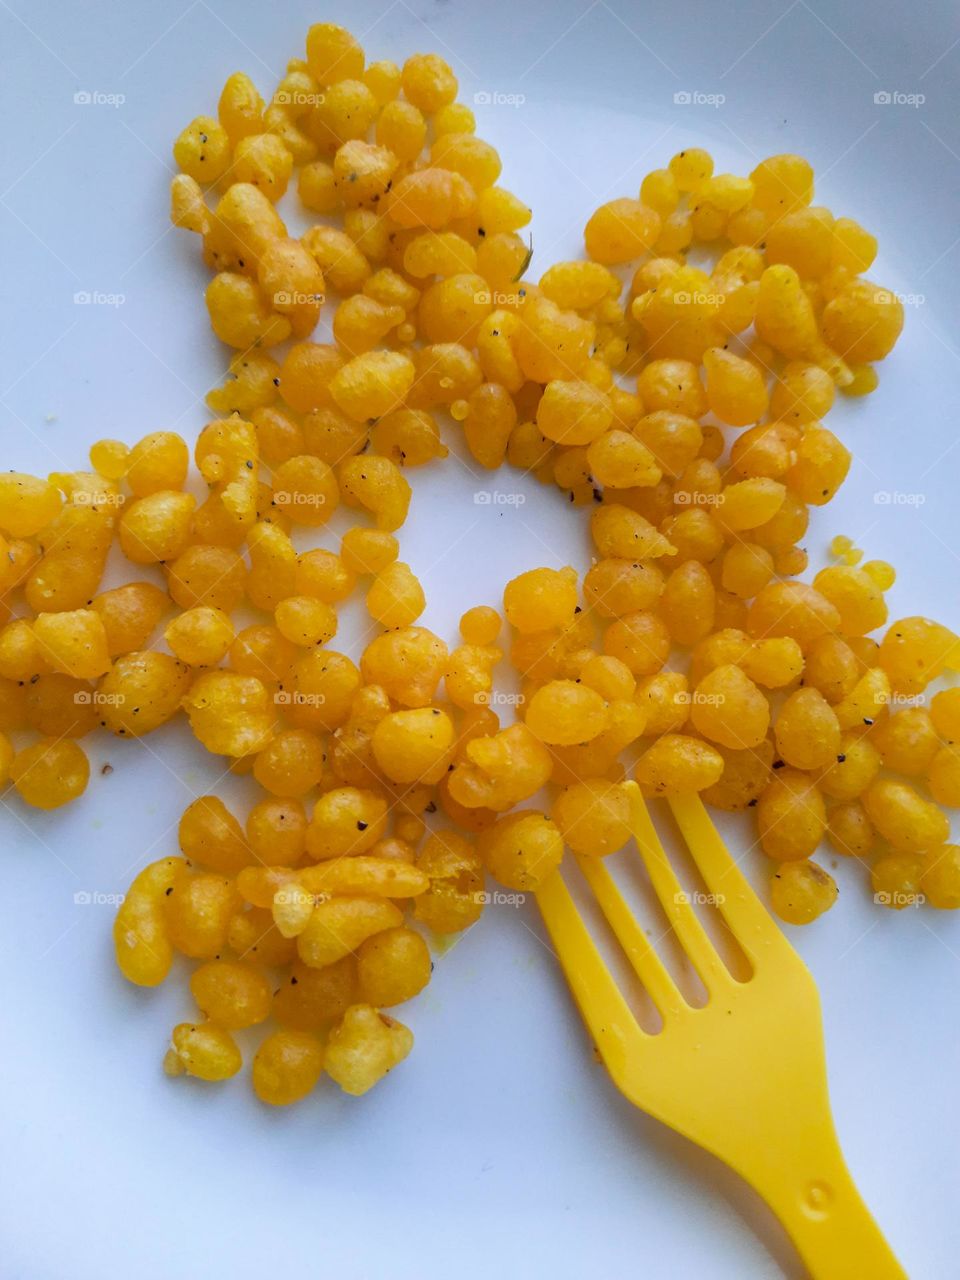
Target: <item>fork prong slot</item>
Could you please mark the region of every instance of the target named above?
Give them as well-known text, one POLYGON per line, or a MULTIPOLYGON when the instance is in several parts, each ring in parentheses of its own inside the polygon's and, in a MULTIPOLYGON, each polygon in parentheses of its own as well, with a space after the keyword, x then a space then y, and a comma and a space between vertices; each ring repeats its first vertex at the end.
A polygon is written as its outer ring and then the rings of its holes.
POLYGON ((535 896, 554 948, 577 1005, 592 1037, 611 1075, 619 1082, 626 1066, 630 1048, 636 1046, 636 1037, 647 1035, 639 1025, 600 954, 558 870, 552 874, 537 891, 535 896))
POLYGON ((639 788, 635 783, 627 783, 633 798, 633 829, 637 845, 662 908, 680 945, 694 966, 708 991, 713 991, 721 984, 733 981, 689 901, 689 896, 678 881, 655 829, 639 788))
POLYGON ((614 934, 645 989, 666 1023, 684 1002, 681 994, 669 972, 663 964, 653 945, 640 926, 608 871, 597 858, 577 854, 576 860, 614 934))
POLYGON ((671 796, 668 801, 682 835, 710 893, 716 896, 716 905, 741 948, 753 963, 757 960, 759 951, 758 942, 762 941, 769 955, 769 945, 785 943, 784 936, 737 865, 708 814, 698 795, 671 796))

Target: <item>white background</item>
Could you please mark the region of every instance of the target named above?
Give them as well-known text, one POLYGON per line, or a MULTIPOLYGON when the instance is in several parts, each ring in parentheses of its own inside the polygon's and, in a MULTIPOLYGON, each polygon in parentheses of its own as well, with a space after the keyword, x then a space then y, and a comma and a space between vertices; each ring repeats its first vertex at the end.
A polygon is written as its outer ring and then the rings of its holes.
MULTIPOLYGON (((196 240, 166 223, 171 139, 194 114, 213 111, 224 77, 242 67, 269 93, 315 19, 348 21, 375 59, 435 48, 452 61, 468 103, 477 92, 524 96, 523 104, 478 107, 478 130, 503 150, 504 180, 535 207, 533 276, 579 250, 582 223, 600 200, 635 192, 643 173, 687 143, 711 146, 721 167, 744 173, 765 153, 798 149, 816 165, 819 201, 865 222, 882 241, 875 277, 923 300, 907 308, 907 328, 872 400, 833 413, 857 460, 840 498, 815 517, 807 543, 815 567, 837 531, 899 566, 893 614, 928 612, 957 627, 957 228, 960 146, 956 121, 960 20, 946 3, 740 4, 433 3, 269 4, 240 0, 103 3, 0 0, 4 134, 0 180, 0 424, 3 465, 37 471, 82 466, 90 440, 175 427, 192 439, 206 419, 201 397, 221 377, 226 357, 207 329, 196 240), (78 290, 125 295, 122 306, 73 304, 78 290), (82 92, 125 95, 122 106, 73 103, 82 92), (921 106, 874 103, 882 92, 925 95, 921 106), (725 97, 722 105, 674 105, 681 92, 725 97), (877 492, 921 495, 922 505, 877 502, 877 492)), ((4 872, 0 927, 6 974, 0 1144, 5 1159, 0 1229, 7 1280, 92 1280, 298 1273, 360 1278, 652 1276, 753 1280, 801 1273, 775 1223, 726 1170, 626 1105, 595 1062, 531 907, 497 909, 438 960, 432 987, 401 1016, 416 1030, 415 1054, 367 1099, 355 1103, 328 1084, 299 1109, 268 1113, 240 1080, 219 1089, 164 1078, 159 1067, 170 1027, 191 1012, 181 973, 155 994, 124 986, 111 964, 111 906, 75 906, 75 892, 116 893, 146 859, 175 849, 175 822, 188 799, 213 785, 220 769, 177 727, 139 744, 90 739, 94 781, 81 801, 60 815, 28 814, 14 801, 0 811, 4 872)), ((836 1122, 854 1175, 915 1280, 947 1280, 957 1274, 959 920, 922 911, 887 914, 870 903, 862 867, 840 866, 841 903, 810 931, 793 933, 822 990, 836 1122)), ((499 596, 503 581, 524 566, 586 562, 583 523, 556 494, 502 472, 494 485, 528 497, 521 508, 476 505, 477 477, 454 460, 418 476, 402 554, 425 580, 430 603, 424 621, 451 639, 461 609, 499 596)), ((753 854, 745 864, 758 881, 766 870, 753 854)))

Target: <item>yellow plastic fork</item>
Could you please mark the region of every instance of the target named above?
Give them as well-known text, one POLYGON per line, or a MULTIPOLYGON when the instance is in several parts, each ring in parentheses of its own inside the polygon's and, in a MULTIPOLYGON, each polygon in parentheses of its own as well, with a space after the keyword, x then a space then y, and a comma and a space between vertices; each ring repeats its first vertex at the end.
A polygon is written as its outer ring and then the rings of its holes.
POLYGON ((705 884, 753 969, 751 977, 742 983, 731 976, 691 906, 660 843, 637 785, 630 783, 635 838, 654 889, 676 937, 707 989, 704 1007, 689 1006, 599 858, 577 857, 578 863, 618 941, 662 1018, 662 1030, 652 1035, 640 1027, 594 943, 559 871, 537 892, 538 903, 572 993, 613 1081, 629 1101, 726 1162, 760 1194, 786 1229, 814 1280, 904 1280, 905 1275, 861 1198, 844 1163, 830 1113, 819 997, 813 978, 735 864, 697 795, 669 799, 669 804, 705 884))

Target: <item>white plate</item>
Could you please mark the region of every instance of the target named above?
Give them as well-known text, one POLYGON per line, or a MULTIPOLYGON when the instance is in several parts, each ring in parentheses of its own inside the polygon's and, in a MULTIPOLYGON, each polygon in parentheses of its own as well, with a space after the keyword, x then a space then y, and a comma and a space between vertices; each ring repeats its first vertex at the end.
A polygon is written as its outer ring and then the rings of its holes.
MULTIPOLYGON (((314 19, 347 19, 375 58, 434 48, 452 59, 468 103, 480 93, 479 131, 503 149, 506 183, 535 206, 533 275, 577 251, 584 218, 602 199, 635 192, 642 174, 686 143, 710 145, 721 167, 746 172, 761 155, 798 149, 816 165, 819 201, 860 219, 881 238, 876 278, 913 297, 905 333, 872 400, 833 413, 857 460, 840 499, 815 517, 807 545, 817 565, 836 531, 899 566, 895 613, 930 612, 957 627, 956 213, 960 192, 956 99, 960 20, 943 0, 925 6, 712 4, 354 3, 343 8, 236 2, 43 6, 14 0, 0 11, 4 72, 2 387, 3 465, 36 470, 82 466, 91 439, 175 426, 192 438, 205 420, 201 396, 220 378, 226 359, 207 328, 195 242, 166 224, 170 139, 193 114, 213 110, 224 76, 242 66, 268 91, 314 19), (74 302, 80 292, 123 296, 122 305, 74 302)), ((148 856, 172 850, 178 812, 220 772, 180 727, 135 744, 91 739, 94 784, 70 811, 43 817, 9 804, 3 820, 4 1082, 0 1101, 6 1189, 0 1201, 5 1275, 12 1280, 164 1280, 173 1275, 301 1273, 361 1278, 656 1276, 747 1280, 801 1273, 776 1226, 732 1175, 623 1103, 594 1059, 531 909, 498 908, 441 958, 428 993, 402 1013, 418 1035, 414 1057, 359 1104, 325 1086, 307 1105, 278 1114, 256 1105, 244 1080, 219 1089, 164 1078, 159 1067, 169 1028, 191 1009, 182 983, 144 994, 121 982, 110 959, 111 906, 74 897, 116 893, 148 856)), ((930 912, 883 913, 870 903, 859 868, 838 867, 843 901, 820 924, 794 938, 821 983, 837 1125, 854 1174, 912 1275, 930 1280, 955 1276, 960 1237, 955 1209, 960 921, 930 912)), ((497 597, 506 577, 533 563, 584 563, 586 539, 559 496, 501 472, 494 487, 528 498, 524 506, 475 502, 484 482, 454 462, 415 477, 415 501, 401 547, 429 590, 427 621, 449 637, 462 607, 497 597)))

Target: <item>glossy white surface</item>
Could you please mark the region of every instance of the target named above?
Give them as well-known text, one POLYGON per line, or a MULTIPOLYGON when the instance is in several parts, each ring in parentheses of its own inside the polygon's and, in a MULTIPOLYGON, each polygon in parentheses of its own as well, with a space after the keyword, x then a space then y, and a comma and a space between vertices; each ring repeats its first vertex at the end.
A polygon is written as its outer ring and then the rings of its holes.
MULTIPOLYGON (((505 182, 535 206, 533 278, 557 259, 576 255, 584 219, 601 200, 635 192, 642 174, 690 142, 710 146, 721 168, 745 172, 765 153, 798 149, 816 165, 819 201, 862 220, 882 242, 875 277, 922 302, 907 307, 907 329, 873 399, 833 414, 857 459, 839 500, 815 517, 807 544, 816 565, 836 531, 900 568, 893 613, 931 612, 957 627, 957 230, 960 154, 956 115, 960 20, 948 4, 763 4, 363 3, 342 7, 215 0, 74 4, 13 0, 0 6, 5 134, 0 176, 2 465, 38 471, 82 466, 91 439, 173 426, 192 438, 206 419, 201 397, 221 376, 226 357, 208 330, 195 242, 166 223, 171 138, 191 116, 213 110, 224 76, 242 67, 268 92, 315 19, 347 20, 376 59, 436 48, 452 61, 481 133, 503 149, 505 182), (74 303, 79 292, 123 296, 122 305, 74 303)), ((359 1104, 329 1086, 290 1113, 266 1112, 242 1081, 220 1089, 164 1078, 159 1068, 169 1028, 192 1008, 178 980, 151 994, 126 987, 111 965, 111 907, 96 898, 122 890, 139 864, 174 848, 175 823, 187 799, 213 786, 220 771, 180 726, 137 744, 91 739, 94 780, 80 803, 57 815, 28 814, 15 802, 0 810, 4 873, 0 926, 6 977, 0 1135, 6 1173, 0 1215, 7 1280, 167 1280, 169 1276, 318 1274, 345 1280, 616 1276, 765 1280, 801 1272, 772 1222, 730 1174, 622 1102, 594 1060, 532 909, 491 908, 480 926, 439 957, 430 991, 400 1014, 418 1035, 413 1058, 359 1104)), ((944 1280, 957 1274, 959 920, 920 911, 887 914, 872 905, 857 867, 837 868, 843 901, 813 929, 793 932, 822 989, 836 1121, 854 1175, 914 1278, 944 1280)), ((558 495, 501 472, 492 488, 526 497, 523 505, 475 501, 492 483, 455 462, 419 474, 401 550, 428 587, 426 623, 451 638, 463 607, 497 597, 505 578, 534 563, 585 564, 586 538, 558 495)))

